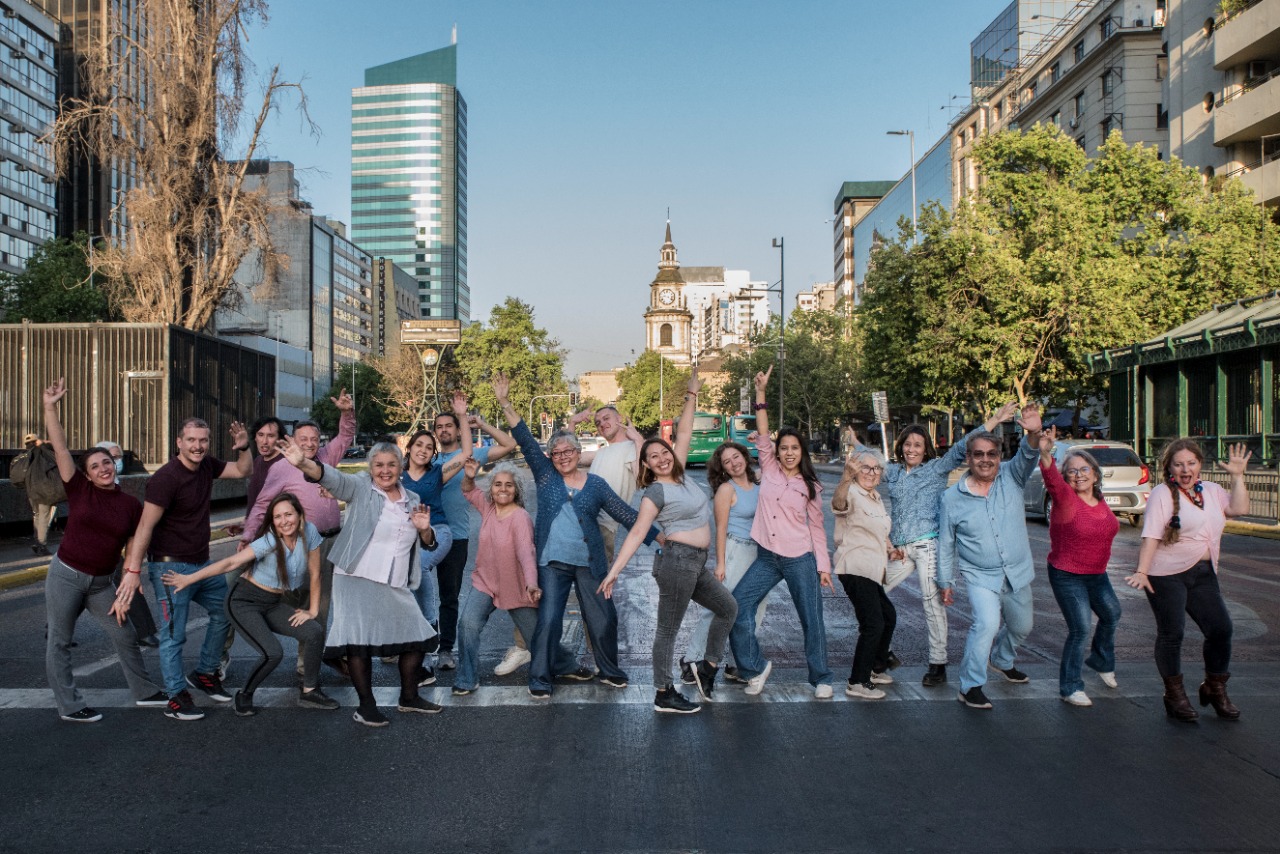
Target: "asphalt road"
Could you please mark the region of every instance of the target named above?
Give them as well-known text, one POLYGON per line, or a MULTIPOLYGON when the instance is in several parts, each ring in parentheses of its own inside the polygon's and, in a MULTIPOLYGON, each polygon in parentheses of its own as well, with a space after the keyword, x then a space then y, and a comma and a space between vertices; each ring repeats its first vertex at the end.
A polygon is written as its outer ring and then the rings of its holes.
MULTIPOLYGON (((533 706, 519 673, 500 679, 489 674, 509 641, 509 621, 497 614, 485 634, 481 691, 469 698, 448 697, 449 673, 429 693, 448 707, 436 717, 391 714, 393 726, 373 731, 351 722, 349 711, 319 712, 294 707, 295 677, 286 663, 259 694, 262 714, 243 720, 222 706, 197 723, 176 723, 155 710, 130 709, 122 677, 98 628, 86 617, 77 629, 77 680, 106 718, 93 726, 59 722, 43 679, 43 594, 39 585, 0 593, 0 851, 978 851, 1280 851, 1272 810, 1280 798, 1280 648, 1270 626, 1280 624, 1280 568, 1274 541, 1226 537, 1221 580, 1237 627, 1231 692, 1245 714, 1237 724, 1206 717, 1198 725, 1175 725, 1163 716, 1151 653, 1155 628, 1146 601, 1119 581, 1136 558, 1138 531, 1123 527, 1110 570, 1125 612, 1117 641, 1119 690, 1088 682, 1095 707, 1077 710, 1057 701, 1057 662, 1065 627, 1044 578, 1034 583, 1036 625, 1019 664, 1033 676, 1030 685, 991 684, 994 711, 977 713, 955 702, 956 676, 948 688, 921 688, 926 639, 917 588, 910 580, 891 595, 900 610, 895 649, 904 662, 885 702, 814 701, 804 680, 799 628, 784 589, 774 593, 761 641, 778 668, 759 699, 723 687, 716 703, 689 717, 654 715, 647 673, 656 594, 643 557, 624 577, 619 595, 624 663, 634 682, 625 692, 594 685, 563 686, 548 706, 533 706)), ((842 591, 824 596, 831 665, 842 678, 850 664, 856 626, 842 591)), ((968 623, 964 595, 951 611, 950 660, 957 663, 968 623)), ((239 643, 227 684, 235 688, 247 675, 253 654, 239 643)), ((380 702, 395 703, 393 668, 374 665, 380 702)), ((1039 566, 1047 552, 1047 527, 1033 520, 1027 525, 1039 566)), ((1186 647, 1188 681, 1198 672, 1199 638, 1190 627, 1186 647)), ((325 689, 350 706, 352 692, 331 680, 325 689)), ((201 638, 199 625, 189 635, 189 659, 201 638)), ((569 615, 569 636, 581 636, 575 615, 569 615)))

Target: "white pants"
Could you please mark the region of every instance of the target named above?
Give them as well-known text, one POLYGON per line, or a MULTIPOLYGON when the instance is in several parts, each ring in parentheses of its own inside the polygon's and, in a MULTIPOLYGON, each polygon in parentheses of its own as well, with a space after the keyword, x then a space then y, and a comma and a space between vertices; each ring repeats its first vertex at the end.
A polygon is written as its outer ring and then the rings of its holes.
MULTIPOLYGON (((757 557, 757 547, 753 541, 727 536, 725 566, 726 576, 723 583, 726 589, 731 593, 757 557)), ((696 662, 705 659, 707 655, 706 644, 714 613, 704 608, 692 633, 684 660, 688 662, 696 662)), ((757 609, 755 627, 758 633, 764 619, 766 604, 763 600, 757 609)), ((719 649, 710 651, 717 661, 724 651, 719 649)))
POLYGON ((936 583, 937 561, 937 538, 931 538, 914 542, 901 547, 905 558, 900 561, 892 561, 888 564, 885 587, 886 591, 891 590, 914 572, 918 573, 923 606, 927 627, 930 664, 946 665, 948 626, 946 609, 943 603, 936 583))

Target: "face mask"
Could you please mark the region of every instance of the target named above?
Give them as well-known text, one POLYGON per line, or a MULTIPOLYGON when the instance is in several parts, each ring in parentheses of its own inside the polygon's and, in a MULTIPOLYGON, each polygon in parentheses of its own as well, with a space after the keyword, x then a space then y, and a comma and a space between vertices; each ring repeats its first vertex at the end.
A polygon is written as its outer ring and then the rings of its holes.
POLYGON ((117 475, 123 474, 124 470, 124 462, 122 458, 113 459, 115 471, 117 475))

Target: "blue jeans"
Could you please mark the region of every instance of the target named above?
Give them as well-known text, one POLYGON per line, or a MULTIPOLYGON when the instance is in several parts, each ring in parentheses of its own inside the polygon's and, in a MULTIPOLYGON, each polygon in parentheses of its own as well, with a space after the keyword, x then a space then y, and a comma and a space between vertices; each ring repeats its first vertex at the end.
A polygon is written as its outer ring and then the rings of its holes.
POLYGON ((1060 692, 1063 697, 1085 688, 1081 677, 1082 663, 1099 673, 1115 672, 1114 640, 1116 629, 1121 613, 1121 606, 1106 573, 1094 574, 1075 574, 1058 569, 1050 564, 1048 568, 1049 581, 1055 597, 1063 613, 1068 629, 1060 664, 1060 692), (1085 660, 1085 646, 1092 620, 1091 611, 1098 615, 1098 623, 1092 639, 1091 654, 1085 660))
POLYGON ((421 576, 419 587, 413 593, 423 615, 433 626, 438 626, 440 618, 440 601, 437 578, 434 572, 437 566, 447 557, 453 542, 453 536, 449 525, 436 523, 433 527, 438 545, 435 550, 419 549, 421 576))
MULTIPOLYGON (((474 690, 478 685, 478 663, 481 633, 493 612, 497 609, 491 596, 469 585, 461 605, 458 626, 458 664, 454 685, 460 689, 474 690)), ((539 610, 533 607, 522 607, 507 611, 522 637, 527 639, 535 637, 539 610)), ((561 644, 556 655, 555 674, 572 672, 576 667, 576 657, 561 644)))
MULTIPOLYGON (((742 677, 751 678, 762 672, 766 664, 760 650, 755 627, 756 610, 771 590, 781 582, 785 581, 797 611, 803 632, 809 681, 811 685, 830 684, 834 681, 827 663, 825 630, 816 560, 812 552, 796 557, 784 557, 760 546, 755 560, 732 591, 739 608, 730 636, 731 649, 742 677)), ((717 650, 707 650, 708 657, 713 657, 717 650)))
POLYGON ((1011 590, 1007 578, 1003 581, 1003 589, 998 593, 971 583, 967 585, 972 614, 972 622, 967 638, 961 665, 961 691, 986 684, 988 660, 1003 671, 1014 666, 1016 648, 1024 642, 1033 627, 1032 589, 1029 584, 1018 590, 1011 590))
POLYGON ((600 583, 586 566, 573 566, 554 561, 538 568, 539 585, 543 592, 539 607, 536 627, 529 649, 531 656, 529 680, 530 689, 551 690, 553 669, 552 650, 559 648, 563 625, 563 617, 570 589, 575 586, 585 625, 600 676, 626 681, 628 677, 618 666, 617 615, 613 602, 596 591, 600 583))
POLYGON ((183 652, 190 603, 195 602, 207 612, 209 620, 196 671, 205 674, 215 673, 220 663, 229 625, 226 613, 227 583, 223 574, 205 579, 180 591, 164 585, 161 576, 170 570, 183 575, 194 574, 205 564, 169 562, 147 562, 147 568, 161 613, 159 659, 165 692, 172 698, 186 689, 183 667, 183 652))

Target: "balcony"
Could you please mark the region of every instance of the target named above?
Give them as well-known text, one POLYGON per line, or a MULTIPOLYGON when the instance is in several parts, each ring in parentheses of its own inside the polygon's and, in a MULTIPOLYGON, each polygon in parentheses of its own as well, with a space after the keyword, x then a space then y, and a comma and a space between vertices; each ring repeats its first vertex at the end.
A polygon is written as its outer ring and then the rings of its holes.
POLYGON ((1255 5, 1234 16, 1221 25, 1214 33, 1214 67, 1218 70, 1225 70, 1244 65, 1249 62, 1280 55, 1280 0, 1262 0, 1255 5))
POLYGON ((1264 205, 1274 206, 1280 202, 1280 159, 1273 159, 1239 174, 1240 179, 1244 185, 1254 192, 1259 202, 1264 205))
MULTIPOLYGON (((1275 75, 1251 89, 1237 93, 1220 102, 1214 114, 1214 145, 1223 146, 1246 140, 1255 141, 1263 136, 1280 133, 1280 75, 1275 75)), ((1280 7, 1280 0, 1275 1, 1280 7)))

